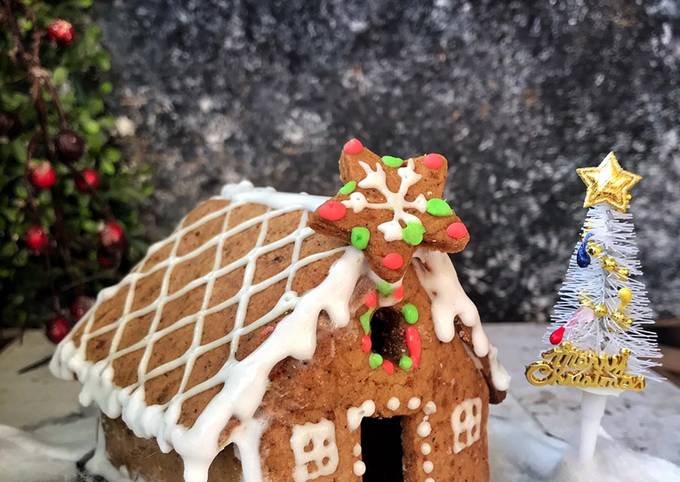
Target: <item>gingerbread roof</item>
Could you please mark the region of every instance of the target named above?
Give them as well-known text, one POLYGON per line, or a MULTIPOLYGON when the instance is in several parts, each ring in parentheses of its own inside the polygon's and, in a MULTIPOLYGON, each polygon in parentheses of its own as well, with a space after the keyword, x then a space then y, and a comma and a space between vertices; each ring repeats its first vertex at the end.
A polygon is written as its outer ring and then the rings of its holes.
MULTIPOLYGON (((94 401, 110 419, 120 416, 138 437, 154 437, 163 451, 176 450, 184 459, 186 473, 195 473, 198 481, 227 441, 223 434, 232 420, 239 419, 245 430, 233 432, 230 441, 238 444, 242 455, 247 451, 248 437, 238 435, 261 431, 253 417, 266 391, 269 373, 275 364, 286 358, 311 359, 315 351, 317 321, 322 310, 335 328, 346 326, 350 319, 349 300, 360 277, 372 275, 363 252, 331 237, 316 233, 308 226, 310 213, 328 198, 278 192, 243 183, 225 186, 221 196, 207 201, 189 213, 169 237, 152 246, 145 257, 119 284, 101 291, 94 305, 57 349, 50 366, 54 374, 64 378, 77 377, 83 386, 79 400, 86 405, 94 401)), ((413 256, 421 262, 415 266, 420 282, 432 297, 432 310, 437 337, 446 343, 456 334, 454 319, 463 324, 472 350, 497 390, 507 390, 508 376, 495 359, 495 350, 487 341, 475 307, 459 286, 453 266, 445 253, 419 248, 413 256)))

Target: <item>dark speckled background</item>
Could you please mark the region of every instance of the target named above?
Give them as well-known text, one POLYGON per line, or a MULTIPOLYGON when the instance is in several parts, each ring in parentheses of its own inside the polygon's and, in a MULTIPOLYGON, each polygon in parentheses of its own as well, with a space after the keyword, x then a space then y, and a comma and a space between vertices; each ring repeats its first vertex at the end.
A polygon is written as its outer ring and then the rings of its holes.
POLYGON ((154 166, 157 195, 148 212, 158 235, 167 233, 174 222, 199 199, 217 193, 222 183, 244 179, 285 190, 331 193, 338 189, 337 160, 343 140, 356 135, 377 153, 404 155, 431 151, 444 153, 450 161, 448 196, 469 227, 473 238, 468 250, 457 256, 458 270, 487 320, 543 319, 551 305, 586 211, 580 207, 585 190, 573 169, 597 163, 613 148, 624 166, 646 177, 636 190, 633 206, 652 301, 663 316, 680 314, 679 254, 677 238, 680 228, 680 3, 669 1, 460 2, 448 0, 412 2, 382 1, 239 1, 119 0, 99 5, 99 19, 119 77, 119 114, 131 118, 138 128, 135 137, 128 138, 132 155, 154 166))

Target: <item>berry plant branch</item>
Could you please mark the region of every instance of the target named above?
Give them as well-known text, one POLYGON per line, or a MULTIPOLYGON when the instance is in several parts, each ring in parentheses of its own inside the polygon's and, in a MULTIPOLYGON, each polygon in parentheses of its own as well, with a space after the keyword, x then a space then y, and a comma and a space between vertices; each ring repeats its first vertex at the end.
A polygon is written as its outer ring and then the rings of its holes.
POLYGON ((148 171, 141 165, 125 165, 115 140, 115 119, 107 110, 104 98, 113 91, 105 76, 111 64, 108 54, 100 45, 101 30, 92 22, 87 11, 91 5, 81 0, 64 0, 55 3, 42 0, 0 0, 0 160, 3 166, 0 173, 0 294, 6 301, 0 308, 0 329, 5 325, 22 327, 47 322, 47 335, 53 341, 59 341, 91 303, 94 293, 120 276, 145 250, 137 208, 151 192, 145 176, 148 171), (77 23, 77 28, 67 18, 77 23))

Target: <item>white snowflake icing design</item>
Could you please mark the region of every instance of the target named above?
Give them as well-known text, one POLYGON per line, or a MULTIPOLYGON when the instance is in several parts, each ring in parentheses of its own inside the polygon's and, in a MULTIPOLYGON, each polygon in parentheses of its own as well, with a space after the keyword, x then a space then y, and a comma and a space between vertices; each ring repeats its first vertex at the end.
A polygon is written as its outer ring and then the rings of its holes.
POLYGON ((364 194, 359 192, 353 192, 348 200, 341 201, 345 206, 357 213, 366 208, 373 209, 386 209, 394 211, 392 221, 381 223, 377 229, 382 232, 386 241, 397 241, 403 239, 402 230, 405 225, 411 222, 422 223, 418 217, 405 211, 408 207, 423 213, 427 210, 427 201, 424 195, 420 194, 412 201, 407 201, 405 197, 410 187, 416 184, 423 177, 414 170, 415 163, 411 157, 406 162, 406 166, 398 169, 398 174, 401 179, 399 190, 395 193, 389 189, 386 182, 386 175, 381 165, 377 163, 375 171, 365 162, 359 161, 360 166, 365 170, 366 177, 358 183, 359 187, 367 189, 373 188, 379 191, 385 198, 385 202, 379 203, 369 203, 364 194))

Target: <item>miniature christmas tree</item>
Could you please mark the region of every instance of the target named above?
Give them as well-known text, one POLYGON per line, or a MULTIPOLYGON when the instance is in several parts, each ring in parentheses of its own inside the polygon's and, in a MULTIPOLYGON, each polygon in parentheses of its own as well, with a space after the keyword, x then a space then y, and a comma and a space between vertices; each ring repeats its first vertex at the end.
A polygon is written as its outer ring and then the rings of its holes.
POLYGON ((543 353, 543 359, 528 365, 526 373, 528 381, 535 385, 557 384, 577 387, 583 389, 581 441, 579 455, 583 464, 592 461, 602 415, 609 395, 618 395, 625 390, 644 390, 647 378, 658 379, 649 369, 659 365, 655 360, 660 357, 655 334, 647 330, 646 325, 654 324, 654 314, 649 304, 645 287, 639 278, 642 274, 635 239, 632 215, 627 212, 631 196, 629 191, 642 177, 622 169, 614 154, 610 153, 597 167, 579 169, 576 171, 588 188, 584 206, 589 208, 581 239, 574 250, 546 338, 555 348, 543 353))

